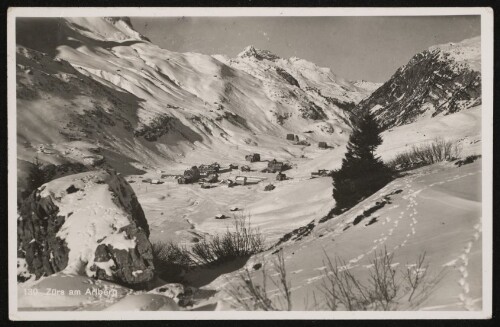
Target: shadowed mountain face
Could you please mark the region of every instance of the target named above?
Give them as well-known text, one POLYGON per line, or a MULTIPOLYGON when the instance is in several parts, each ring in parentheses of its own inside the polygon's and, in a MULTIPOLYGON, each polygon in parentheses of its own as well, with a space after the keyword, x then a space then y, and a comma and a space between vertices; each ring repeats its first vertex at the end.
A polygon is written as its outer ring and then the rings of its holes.
POLYGON ((356 108, 356 112, 362 112, 366 110, 370 110, 375 113, 380 124, 385 128, 407 124, 415 121, 423 117, 430 117, 449 114, 481 104, 480 42, 480 38, 476 37, 456 44, 448 44, 432 47, 414 56, 408 64, 399 68, 391 78, 366 99, 360 102, 356 108))

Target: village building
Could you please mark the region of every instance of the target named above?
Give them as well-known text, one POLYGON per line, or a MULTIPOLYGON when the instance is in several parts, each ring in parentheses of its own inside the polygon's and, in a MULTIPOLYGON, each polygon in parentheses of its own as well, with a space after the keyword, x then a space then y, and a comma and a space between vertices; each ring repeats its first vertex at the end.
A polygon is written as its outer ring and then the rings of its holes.
POLYGON ((276 160, 277 159, 274 159, 268 162, 268 164, 267 171, 272 173, 281 172, 283 169, 284 171, 284 163, 276 160))
POLYGON ((244 165, 240 167, 240 170, 243 172, 247 172, 251 170, 249 166, 245 165, 244 165))
POLYGON ((318 145, 319 148, 323 148, 324 149, 328 148, 328 146, 326 142, 319 142, 318 145))
POLYGON ((295 135, 293 134, 287 134, 286 137, 287 140, 294 141, 295 139, 295 135))
POLYGON ((225 185, 229 188, 233 186, 234 186, 234 182, 230 179, 223 179, 225 180, 221 180, 220 183, 221 185, 225 185))
POLYGON ((331 175, 331 171, 329 170, 324 169, 320 169, 316 172, 312 172, 311 175, 312 178, 317 177, 326 177, 331 175))
POLYGON ((198 168, 199 167, 194 166, 189 169, 185 170, 183 176, 182 176, 178 178, 178 182, 179 184, 183 184, 192 183, 198 181, 200 177, 200 172, 198 168))
POLYGON ((260 160, 260 154, 256 153, 252 153, 254 154, 247 155, 245 156, 245 160, 251 162, 259 162, 260 160))
POLYGON ((214 183, 218 181, 218 174, 216 173, 212 173, 208 175, 205 179, 206 182, 210 183, 214 183))
POLYGON ((282 181, 287 179, 286 175, 280 172, 276 175, 276 180, 278 181, 282 181))
POLYGON ((243 176, 237 176, 235 179, 235 184, 240 185, 246 185, 247 181, 247 177, 243 176))
POLYGON ((198 167, 200 174, 200 175, 207 176, 211 174, 218 173, 220 169, 220 165, 217 163, 212 163, 214 164, 206 165, 201 165, 198 167))

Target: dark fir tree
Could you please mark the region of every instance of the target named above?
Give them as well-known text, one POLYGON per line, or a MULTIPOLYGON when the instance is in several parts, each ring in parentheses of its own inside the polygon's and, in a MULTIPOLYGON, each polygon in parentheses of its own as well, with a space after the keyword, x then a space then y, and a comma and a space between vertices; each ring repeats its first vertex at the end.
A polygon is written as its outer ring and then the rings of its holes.
POLYGON ((341 168, 332 172, 334 190, 333 191, 333 196, 336 201, 336 209, 339 210, 352 207, 361 200, 377 191, 392 180, 393 176, 392 172, 375 153, 376 148, 382 143, 382 139, 380 135, 381 131, 373 115, 368 110, 359 120, 354 128, 347 145, 347 151, 343 160, 341 168))
POLYGON ((38 158, 39 157, 35 157, 32 163, 26 163, 28 168, 27 170, 28 174, 25 178, 26 182, 25 186, 21 188, 23 190, 18 193, 17 203, 19 208, 24 199, 28 197, 32 192, 46 182, 43 167, 38 158))

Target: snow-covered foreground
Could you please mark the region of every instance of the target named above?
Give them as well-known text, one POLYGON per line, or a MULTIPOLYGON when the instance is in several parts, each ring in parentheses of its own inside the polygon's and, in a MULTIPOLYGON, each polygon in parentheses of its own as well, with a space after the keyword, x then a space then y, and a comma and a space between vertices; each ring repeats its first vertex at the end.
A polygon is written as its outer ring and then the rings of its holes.
MULTIPOLYGON (((421 254, 426 253, 429 278, 441 277, 427 299, 414 308, 403 302, 400 309, 421 310, 480 310, 482 293, 481 208, 481 159, 473 163, 460 167, 447 162, 412 171, 405 176, 397 179, 372 196, 345 213, 325 222, 318 222, 324 214, 311 214, 306 218, 315 220, 315 227, 310 234, 301 240, 288 242, 283 245, 286 267, 292 287, 293 310, 320 310, 325 308, 312 306, 314 293, 319 298, 326 253, 330 258, 341 257, 348 263, 344 269, 350 269, 360 279, 366 278, 374 255, 384 249, 394 254, 393 265, 402 267, 413 264, 421 254), (386 205, 360 221, 356 219, 363 211, 372 208, 376 202, 386 200, 386 205)), ((78 276, 56 274, 35 283, 30 281, 18 287, 20 309, 97 310, 173 310, 179 308, 171 299, 172 295, 155 292, 134 291, 112 284, 78 276), (87 294, 87 289, 109 290, 105 295, 87 294), (48 289, 65 290, 65 294, 44 294, 48 289), (37 297, 26 293, 35 288, 39 290, 37 297), (73 289, 82 289, 78 296, 68 294, 73 289)), ((192 274, 190 278, 203 275, 208 282, 197 284, 205 295, 197 299, 196 306, 209 310, 232 310, 232 299, 225 291, 239 284, 240 265, 232 268, 220 267, 192 274)), ((276 213, 276 217, 286 218, 286 213, 280 216, 279 203, 267 200, 256 192, 242 187, 241 193, 253 194, 250 198, 261 204, 262 213, 254 214, 256 225, 262 224, 262 232, 267 236, 268 230, 258 216, 265 217, 264 208, 276 213)), ((329 177, 301 182, 306 185, 302 200, 314 207, 315 199, 310 189, 322 189, 321 195, 328 191, 329 177)), ((250 258, 244 265, 258 281, 261 271, 254 269, 256 264, 267 262, 269 267, 275 256, 274 249, 250 258)), ((161 239, 159 220, 150 219, 153 241, 161 239)), ((225 226, 226 222, 210 219, 213 223, 205 222, 195 225, 196 230, 204 231, 214 227, 215 222, 225 226)), ((295 187, 291 181, 280 194, 285 195, 295 187)), ((196 192, 207 191, 192 187, 192 198, 201 199, 196 192)), ((221 206, 233 205, 226 195, 221 206)), ((296 195, 289 199, 289 203, 302 201, 296 195)), ((284 231, 286 222, 273 222, 274 227, 281 225, 284 231)), ((275 293, 273 283, 267 283, 271 294, 275 293)), ((200 200, 199 206, 211 202, 206 199, 200 200)), ((147 208, 158 203, 152 202, 142 204, 147 208)), ((245 198, 243 194, 231 195, 245 198)))
MULTIPOLYGON (((292 287, 293 310, 305 310, 305 303, 313 304, 313 293, 321 300, 321 284, 325 263, 325 252, 331 259, 342 258, 347 264, 343 269, 351 269, 353 274, 362 280, 367 277, 374 256, 384 249, 394 254, 393 267, 414 265, 419 255, 425 252, 428 265, 427 275, 432 279, 440 277, 427 299, 416 307, 410 307, 408 303, 403 302, 400 309, 439 310, 480 310, 482 294, 481 208, 481 160, 459 168, 449 163, 445 163, 422 168, 394 181, 372 196, 347 212, 324 223, 318 223, 309 236, 299 241, 284 246, 285 263, 292 287), (379 201, 383 201, 387 194, 390 199, 386 205, 357 223, 355 218, 379 201)), ((222 290, 230 288, 230 284, 237 285, 239 271, 228 276, 222 276, 206 287, 222 290)), ((274 254, 270 251, 250 259, 246 266, 258 281, 261 273, 253 268, 256 263, 272 262, 274 254)), ((230 308, 231 298, 221 294, 220 298, 228 301, 226 308, 230 308)), ((267 284, 272 294, 276 288, 272 283, 267 284)))

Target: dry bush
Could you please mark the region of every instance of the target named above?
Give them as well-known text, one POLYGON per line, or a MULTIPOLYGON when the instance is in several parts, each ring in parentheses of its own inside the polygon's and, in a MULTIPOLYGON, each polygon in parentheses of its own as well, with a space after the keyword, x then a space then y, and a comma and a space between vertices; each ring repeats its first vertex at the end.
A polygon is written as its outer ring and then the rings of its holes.
POLYGON ((183 273, 192 268, 197 264, 193 261, 189 250, 171 242, 158 242, 152 243, 153 259, 156 274, 161 278, 170 282, 181 282, 183 273))
POLYGON ((428 165, 443 161, 457 159, 460 155, 461 149, 456 141, 446 140, 442 138, 435 138, 432 142, 416 146, 414 145, 411 149, 396 155, 392 160, 388 162, 388 166, 398 169, 409 169, 424 165, 428 165))
POLYGON ((229 228, 223 235, 216 235, 210 238, 205 238, 193 246, 191 250, 193 260, 199 264, 216 264, 234 260, 240 257, 245 257, 264 251, 264 238, 258 229, 252 228, 249 217, 235 217, 232 231, 229 228))
POLYGON ((372 266, 369 272, 368 280, 362 280, 353 274, 343 259, 337 258, 333 261, 326 255, 326 268, 320 289, 324 296, 326 306, 331 310, 343 310, 354 311, 377 310, 387 311, 400 309, 401 307, 414 308, 424 301, 431 293, 434 288, 444 275, 444 270, 432 278, 427 275, 428 266, 425 261, 425 253, 419 256, 415 264, 406 266, 405 270, 396 268, 393 264, 393 255, 384 250, 379 253, 375 253, 375 257, 371 262, 372 266))
POLYGON ((325 303, 330 310, 334 311, 338 309, 340 304, 347 310, 351 311, 364 310, 367 308, 370 303, 368 296, 366 287, 360 283, 358 279, 353 275, 349 269, 343 269, 347 264, 342 258, 335 258, 335 262, 332 262, 330 258, 325 254, 326 258, 326 265, 327 269, 324 272, 323 280, 320 288, 324 296, 325 303))
POLYGON ((187 267, 193 266, 194 263, 188 250, 185 248, 171 242, 158 242, 152 244, 153 256, 155 260, 160 261, 165 264, 170 264, 182 266, 187 267))
MULTIPOLYGON (((371 262, 372 266, 369 271, 367 278, 362 279, 354 275, 345 260, 337 257, 332 261, 325 252, 325 262, 326 268, 323 274, 323 279, 319 289, 323 296, 323 301, 318 300, 313 291, 313 306, 311 309, 307 298, 303 300, 307 310, 323 310, 322 302, 329 310, 370 311, 380 310, 384 311, 416 309, 422 302, 428 298, 436 286, 444 276, 445 270, 441 270, 436 276, 429 276, 425 253, 419 256, 414 264, 406 265, 405 269, 398 268, 393 262, 394 256, 385 249, 375 254, 371 262)), ((261 268, 260 278, 253 277, 247 267, 240 275, 237 283, 229 281, 228 295, 242 308, 248 311, 254 310, 275 311, 292 310, 291 291, 291 283, 289 282, 282 249, 281 248, 276 257, 272 262, 273 266, 271 270, 267 269, 265 260, 261 268), (270 290, 268 286, 270 281, 277 289, 270 290), (274 273, 275 279, 269 276, 270 272, 274 273)))
POLYGON ((291 283, 288 281, 283 251, 281 248, 273 262, 272 270, 278 276, 277 280, 268 276, 265 260, 261 268, 261 283, 254 280, 249 270, 245 269, 239 276, 239 280, 238 284, 230 283, 229 295, 243 308, 248 311, 256 310, 271 311, 292 311, 291 290, 291 283), (270 292, 267 286, 269 281, 276 287, 275 296, 270 296, 270 292))

